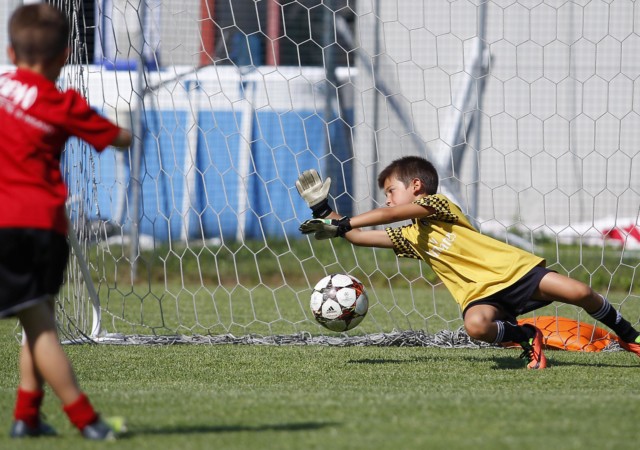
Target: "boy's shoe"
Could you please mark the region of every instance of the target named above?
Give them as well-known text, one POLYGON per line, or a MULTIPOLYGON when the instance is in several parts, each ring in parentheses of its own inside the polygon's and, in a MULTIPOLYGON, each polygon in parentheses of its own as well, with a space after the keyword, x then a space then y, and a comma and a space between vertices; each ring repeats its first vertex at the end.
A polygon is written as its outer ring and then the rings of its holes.
POLYGON ((620 339, 619 338, 619 343, 622 348, 626 350, 635 354, 640 357, 640 336, 638 336, 635 341, 636 342, 625 342, 620 339))
POLYGON ((121 417, 111 417, 103 419, 99 418, 96 422, 86 426, 82 431, 83 437, 90 440, 115 440, 119 434, 126 432, 126 427, 124 419, 121 417))
POLYGON ((522 327, 529 327, 535 329, 535 336, 527 341, 521 343, 523 350, 523 352, 520 357, 528 359, 527 369, 543 369, 547 367, 547 360, 542 350, 543 344, 543 336, 540 330, 532 325, 526 324, 522 327))
POLYGON ((10 437, 15 438, 37 437, 46 436, 56 436, 57 434, 56 430, 45 422, 40 420, 37 426, 32 428, 28 426, 26 422, 21 420, 17 420, 13 422, 10 432, 10 437))

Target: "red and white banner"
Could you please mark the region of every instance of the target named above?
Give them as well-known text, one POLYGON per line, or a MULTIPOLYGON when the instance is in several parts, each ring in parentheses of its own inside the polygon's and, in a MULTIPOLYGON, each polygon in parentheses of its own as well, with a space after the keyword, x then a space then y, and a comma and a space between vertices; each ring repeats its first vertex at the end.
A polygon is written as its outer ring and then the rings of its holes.
POLYGON ((605 241, 622 246, 627 249, 640 249, 640 225, 636 224, 627 224, 629 225, 617 226, 603 230, 603 234, 605 241))
POLYGON ((612 245, 627 250, 640 250, 640 225, 638 218, 619 218, 611 217, 592 222, 586 222, 564 225, 551 225, 539 226, 531 229, 521 225, 517 226, 517 235, 525 235, 524 239, 510 233, 507 238, 505 225, 496 221, 489 221, 483 222, 480 228, 481 232, 491 235, 502 240, 506 240, 530 251, 531 237, 542 236, 552 239, 562 244, 574 244, 579 243, 583 245, 593 246, 612 245), (520 246, 518 240, 522 241, 520 246))

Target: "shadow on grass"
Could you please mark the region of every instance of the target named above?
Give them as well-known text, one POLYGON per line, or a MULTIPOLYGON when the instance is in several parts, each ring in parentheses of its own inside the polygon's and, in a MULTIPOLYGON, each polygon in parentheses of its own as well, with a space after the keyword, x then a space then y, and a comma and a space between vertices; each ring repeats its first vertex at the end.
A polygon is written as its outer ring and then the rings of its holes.
MULTIPOLYGON (((607 364, 596 361, 590 362, 560 361, 547 357, 548 362, 547 367, 551 369, 555 367, 582 367, 595 368, 599 367, 608 368, 628 368, 630 369, 639 367, 637 365, 629 364, 607 364)), ((490 358, 495 362, 494 370, 521 370, 526 364, 523 360, 517 357, 513 358, 501 357, 490 358)))
MULTIPOLYGON (((369 364, 374 365, 378 364, 382 365, 387 364, 411 364, 428 362, 432 364, 437 363, 437 361, 451 360, 462 361, 473 364, 478 363, 492 363, 491 369, 496 370, 522 370, 526 365, 525 361, 519 357, 519 353, 514 352, 510 355, 506 356, 498 356, 479 353, 475 356, 471 356, 467 355, 458 357, 439 354, 433 357, 425 356, 402 359, 398 359, 378 358, 374 359, 368 358, 348 360, 348 364, 369 364)), ((619 364, 603 363, 599 361, 588 362, 562 361, 549 358, 549 353, 544 353, 547 355, 549 368, 558 367, 596 367, 619 368, 637 368, 639 365, 627 364, 619 364)))
POLYGON ((141 435, 168 435, 191 434, 222 433, 247 432, 284 431, 311 431, 340 425, 335 422, 301 422, 299 423, 269 424, 250 426, 252 425, 204 425, 182 426, 155 428, 136 428, 121 436, 121 438, 129 438, 141 435))
POLYGON ((346 362, 352 364, 402 364, 420 362, 417 360, 424 359, 428 358, 418 358, 398 359, 376 358, 377 359, 364 358, 362 359, 352 359, 346 362))

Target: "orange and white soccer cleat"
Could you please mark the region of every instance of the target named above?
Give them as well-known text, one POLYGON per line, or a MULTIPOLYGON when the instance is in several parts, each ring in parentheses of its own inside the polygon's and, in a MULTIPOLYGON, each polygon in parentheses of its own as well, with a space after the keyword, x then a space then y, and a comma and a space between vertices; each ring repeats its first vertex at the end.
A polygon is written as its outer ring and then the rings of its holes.
POLYGON ((547 360, 542 350, 543 344, 543 336, 540 330, 534 326, 529 324, 525 324, 524 327, 534 328, 535 332, 535 336, 527 341, 520 343, 523 349, 523 351, 520 357, 528 359, 527 369, 534 369, 538 370, 547 368, 547 360))
POLYGON ((640 336, 638 336, 635 341, 636 342, 625 342, 620 339, 619 338, 619 343, 622 348, 637 355, 639 358, 640 356, 640 336))

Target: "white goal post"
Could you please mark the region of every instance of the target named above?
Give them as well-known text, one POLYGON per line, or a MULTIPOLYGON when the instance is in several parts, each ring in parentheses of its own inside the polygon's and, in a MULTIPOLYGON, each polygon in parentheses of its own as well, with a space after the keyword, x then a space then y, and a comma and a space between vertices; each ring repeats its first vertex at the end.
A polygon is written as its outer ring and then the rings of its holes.
MULTIPOLYGON (((640 155, 640 5, 630 0, 504 2, 500 1, 264 0, 52 0, 73 18, 73 58, 59 82, 85 93, 93 107, 133 129, 134 145, 127 154, 109 150, 97 155, 77 140, 68 143, 63 162, 70 191, 69 213, 77 240, 67 282, 59 297, 59 323, 66 340, 124 343, 152 342, 373 343, 392 345, 467 345, 458 308, 425 264, 396 260, 393 252, 352 247, 343 240, 318 243, 301 236, 296 228, 310 215, 293 184, 301 171, 312 168, 333 179, 331 197, 341 212, 352 215, 382 204, 375 180, 378 171, 400 155, 423 155, 435 162, 443 179, 441 189, 451 195, 481 231, 546 256, 551 268, 589 282, 637 324, 640 313, 640 155), (370 310, 364 322, 347 335, 328 332, 315 323, 308 306, 312 285, 330 272, 348 272, 362 280, 368 291, 370 310)), ((561 306, 545 309, 544 314, 569 316, 593 323, 592 318, 572 308, 561 306)))

